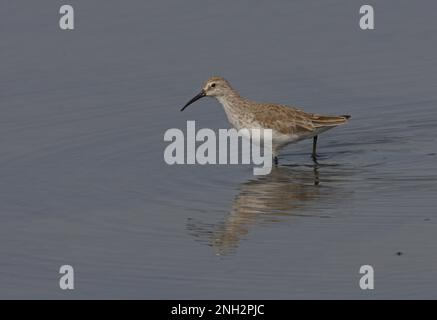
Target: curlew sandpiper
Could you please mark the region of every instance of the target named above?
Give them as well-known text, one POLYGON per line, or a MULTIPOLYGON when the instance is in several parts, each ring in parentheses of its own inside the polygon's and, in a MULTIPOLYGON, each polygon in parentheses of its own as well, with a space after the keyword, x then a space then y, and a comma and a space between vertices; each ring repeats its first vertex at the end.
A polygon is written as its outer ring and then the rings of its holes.
POLYGON ((347 123, 351 116, 347 115, 335 116, 329 116, 312 113, 308 113, 294 107, 278 104, 270 104, 254 102, 242 97, 235 89, 233 89, 227 80, 221 77, 212 77, 206 81, 200 93, 191 99, 181 110, 182 111, 196 101, 204 97, 215 97, 223 106, 229 122, 235 129, 272 129, 273 134, 272 147, 273 155, 275 164, 278 164, 278 154, 281 149, 287 145, 306 139, 313 139, 312 159, 317 163, 317 145, 318 135, 339 125, 347 123))

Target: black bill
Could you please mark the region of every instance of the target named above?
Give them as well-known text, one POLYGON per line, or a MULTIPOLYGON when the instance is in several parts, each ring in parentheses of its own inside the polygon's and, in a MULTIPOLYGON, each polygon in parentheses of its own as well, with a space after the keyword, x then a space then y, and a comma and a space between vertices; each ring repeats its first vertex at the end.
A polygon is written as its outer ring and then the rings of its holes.
POLYGON ((199 94, 192 98, 181 110, 182 111, 186 110, 184 109, 186 108, 193 103, 202 98, 206 96, 206 95, 203 89, 199 94))

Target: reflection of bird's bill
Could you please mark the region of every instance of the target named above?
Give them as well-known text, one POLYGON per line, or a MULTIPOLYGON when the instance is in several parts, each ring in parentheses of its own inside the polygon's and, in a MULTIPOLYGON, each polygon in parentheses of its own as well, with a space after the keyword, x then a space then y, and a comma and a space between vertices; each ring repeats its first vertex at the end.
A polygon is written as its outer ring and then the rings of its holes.
POLYGON ((201 92, 194 97, 188 102, 187 102, 181 110, 182 111, 184 111, 187 107, 195 102, 200 99, 206 96, 206 94, 204 90, 201 91, 201 92))

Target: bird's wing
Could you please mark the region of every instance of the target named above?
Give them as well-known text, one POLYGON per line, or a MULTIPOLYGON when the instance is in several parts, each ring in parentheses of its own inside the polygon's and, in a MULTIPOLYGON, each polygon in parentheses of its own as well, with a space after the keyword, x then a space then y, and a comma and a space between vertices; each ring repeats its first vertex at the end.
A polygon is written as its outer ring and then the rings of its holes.
POLYGON ((340 116, 325 116, 311 113, 307 113, 297 108, 283 105, 267 104, 259 104, 254 111, 254 118, 262 127, 273 129, 285 134, 302 134, 314 132, 316 130, 325 127, 334 127, 346 123, 350 117, 346 115, 340 116))
POLYGON ((284 134, 303 134, 315 131, 316 127, 311 120, 308 114, 296 108, 280 105, 260 104, 253 113, 254 115, 254 120, 258 122, 262 127, 272 129, 284 134))
POLYGON ((350 119, 350 115, 334 116, 326 116, 315 114, 311 114, 311 120, 314 125, 316 128, 325 127, 331 127, 336 126, 347 123, 348 119, 350 119))

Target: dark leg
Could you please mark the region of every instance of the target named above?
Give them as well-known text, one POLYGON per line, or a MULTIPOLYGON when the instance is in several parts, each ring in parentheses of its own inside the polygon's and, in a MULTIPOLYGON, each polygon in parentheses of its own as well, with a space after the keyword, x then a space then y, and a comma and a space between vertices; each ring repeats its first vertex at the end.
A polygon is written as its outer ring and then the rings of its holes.
POLYGON ((274 158, 274 165, 277 166, 278 166, 279 160, 278 162, 278 158, 276 155, 274 158))
POLYGON ((318 168, 316 164, 314 167, 314 184, 315 186, 319 186, 320 182, 318 168))
POLYGON ((312 157, 313 161, 317 163, 317 146, 318 136, 315 136, 313 139, 313 148, 312 157))

